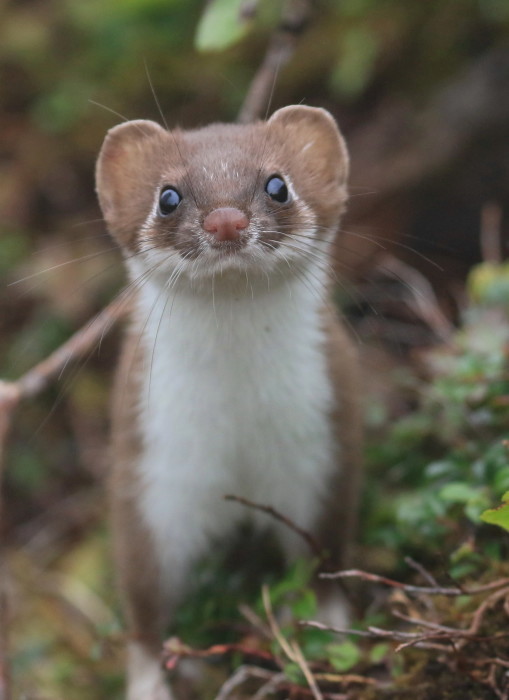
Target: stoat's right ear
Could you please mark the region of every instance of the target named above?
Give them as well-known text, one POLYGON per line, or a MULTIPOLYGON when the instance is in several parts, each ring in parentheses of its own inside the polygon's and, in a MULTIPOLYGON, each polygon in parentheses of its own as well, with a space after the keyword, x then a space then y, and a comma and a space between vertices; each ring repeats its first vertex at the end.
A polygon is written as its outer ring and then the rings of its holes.
POLYGON ((154 195, 154 191, 161 165, 162 147, 166 140, 167 132, 155 122, 146 120, 134 120, 114 127, 108 131, 101 149, 96 166, 96 189, 103 214, 112 233, 119 238, 121 243, 129 246, 151 208, 154 195))

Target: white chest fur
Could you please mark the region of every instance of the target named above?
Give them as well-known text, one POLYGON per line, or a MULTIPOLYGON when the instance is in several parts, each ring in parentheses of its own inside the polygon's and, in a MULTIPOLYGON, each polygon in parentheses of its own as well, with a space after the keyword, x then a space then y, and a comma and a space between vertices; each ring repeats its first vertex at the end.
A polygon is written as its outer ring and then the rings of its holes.
MULTIPOLYGON (((314 285, 296 278, 271 289, 265 285, 235 291, 216 282, 214 293, 179 289, 161 292, 160 287, 146 285, 140 294, 138 316, 145 354, 140 412, 143 446, 139 466, 143 489, 141 512, 154 538, 162 571, 185 573, 187 563, 205 549, 210 538, 226 535, 239 518, 248 515, 244 507, 224 501, 223 496, 230 493, 272 506, 303 527, 310 527, 320 511, 320 502, 327 485, 327 477, 336 466, 329 414, 333 400, 324 351, 324 334, 320 318, 321 299, 314 285)), ((297 549, 300 544, 294 534, 286 530, 280 532, 287 550, 297 549)), ((255 517, 264 524, 271 524, 267 517, 258 513, 255 517)))

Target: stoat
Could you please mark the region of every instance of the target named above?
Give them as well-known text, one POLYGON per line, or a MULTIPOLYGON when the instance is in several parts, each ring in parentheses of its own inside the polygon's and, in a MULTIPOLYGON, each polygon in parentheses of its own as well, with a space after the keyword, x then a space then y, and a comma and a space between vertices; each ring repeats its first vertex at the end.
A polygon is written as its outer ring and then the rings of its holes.
POLYGON ((167 130, 152 121, 131 121, 110 129, 97 162, 97 190, 104 217, 125 258, 134 304, 116 383, 113 412, 113 471, 111 490, 116 566, 124 600, 128 632, 128 700, 168 700, 171 696, 158 661, 162 635, 189 584, 190 566, 219 538, 228 537, 249 514, 258 525, 274 527, 288 561, 305 552, 305 544, 294 532, 261 513, 224 500, 224 494, 234 494, 275 508, 321 541, 339 567, 349 546, 357 498, 360 442, 360 394, 356 352, 328 302, 330 250, 347 197, 348 155, 332 115, 322 109, 294 105, 277 111, 266 121, 246 125, 216 124, 193 130, 167 130))

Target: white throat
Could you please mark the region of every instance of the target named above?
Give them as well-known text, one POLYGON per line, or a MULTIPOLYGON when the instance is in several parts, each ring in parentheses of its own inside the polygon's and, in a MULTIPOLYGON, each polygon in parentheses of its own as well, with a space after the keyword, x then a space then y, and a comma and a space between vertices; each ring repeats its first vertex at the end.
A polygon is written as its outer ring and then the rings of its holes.
MULTIPOLYGON (((330 473, 337 469, 330 420, 333 397, 324 354, 325 332, 322 325, 323 290, 317 289, 319 269, 310 278, 292 277, 272 286, 263 280, 235 290, 228 283, 195 293, 188 287, 169 290, 147 283, 140 291, 136 321, 144 350, 143 387, 140 405, 141 432, 144 442, 140 469, 145 488, 142 512, 156 540, 161 559, 169 569, 186 570, 186 560, 175 564, 175 558, 205 550, 209 539, 232 531, 234 521, 247 515, 245 507, 224 502, 223 495, 232 493, 271 505, 304 527, 312 527, 321 508, 330 473), (172 545, 167 545, 170 532, 172 545)), ((282 538, 296 537, 286 548, 298 545, 296 536, 285 530, 282 538)), ((255 518, 269 526, 271 521, 257 513, 255 518)))

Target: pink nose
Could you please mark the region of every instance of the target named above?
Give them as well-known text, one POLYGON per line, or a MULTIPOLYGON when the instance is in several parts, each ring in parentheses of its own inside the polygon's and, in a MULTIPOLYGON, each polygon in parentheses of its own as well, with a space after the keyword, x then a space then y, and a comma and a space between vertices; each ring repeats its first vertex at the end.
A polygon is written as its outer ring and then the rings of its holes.
POLYGON ((213 210, 205 218, 203 224, 203 229, 214 236, 217 241, 235 241, 239 239, 241 231, 248 227, 249 221, 246 215, 238 209, 230 207, 224 207, 213 210))

